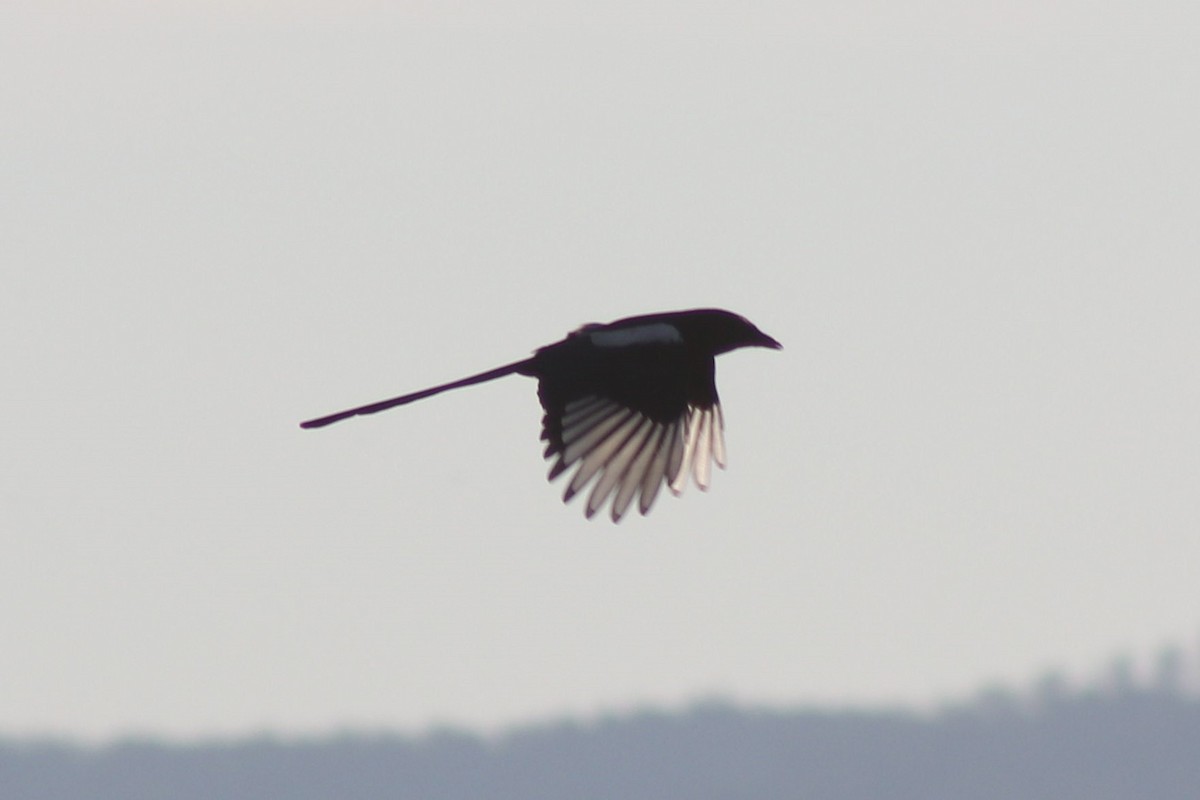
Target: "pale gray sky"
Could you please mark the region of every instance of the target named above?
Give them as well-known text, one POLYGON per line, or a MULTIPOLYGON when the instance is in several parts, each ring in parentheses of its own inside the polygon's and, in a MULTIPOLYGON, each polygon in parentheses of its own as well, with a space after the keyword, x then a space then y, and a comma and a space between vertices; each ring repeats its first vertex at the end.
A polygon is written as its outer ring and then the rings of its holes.
POLYGON ((0 14, 0 252, 4 423, 0 427, 1 734, 314 732, 344 725, 498 724, 721 693, 760 703, 933 702, 994 679, 1024 681, 1050 665, 1083 671, 1117 648, 1146 649, 1195 632, 1200 551, 1200 154, 1200 12, 1185 2, 816 4, 622 3, 310 3, 7 2, 0 14), (299 431, 298 420, 504 364, 588 321, 710 304, 746 314, 787 349, 736 352, 718 362, 731 464, 708 493, 661 499, 649 518, 589 522, 544 479, 535 383, 517 377, 319 431, 299 431))

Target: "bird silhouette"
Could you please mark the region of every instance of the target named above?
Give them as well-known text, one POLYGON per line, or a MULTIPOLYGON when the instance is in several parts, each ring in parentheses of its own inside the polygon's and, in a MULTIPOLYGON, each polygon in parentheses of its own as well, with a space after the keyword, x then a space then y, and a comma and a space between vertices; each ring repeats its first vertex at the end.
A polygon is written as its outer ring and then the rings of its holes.
POLYGON ((782 348, 780 343, 737 314, 719 309, 698 309, 629 317, 605 324, 585 324, 560 341, 537 349, 531 357, 455 381, 303 422, 301 428, 318 428, 359 415, 371 414, 452 390, 515 374, 538 378, 538 396, 544 411, 541 439, 546 442, 544 458, 555 459, 548 476, 550 481, 577 465, 563 496, 566 503, 595 479, 584 509, 590 519, 611 496, 610 516, 617 523, 636 499, 641 514, 648 513, 664 483, 676 494, 682 492, 690 472, 701 489, 708 488, 712 462, 725 466, 724 422, 715 382, 715 356, 744 347, 782 348))

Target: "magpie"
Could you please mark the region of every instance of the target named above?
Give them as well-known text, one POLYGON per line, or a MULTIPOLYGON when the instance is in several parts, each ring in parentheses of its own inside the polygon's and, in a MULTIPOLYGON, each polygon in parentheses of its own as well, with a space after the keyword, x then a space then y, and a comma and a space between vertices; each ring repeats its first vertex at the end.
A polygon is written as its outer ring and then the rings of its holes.
POLYGON ((743 347, 782 348, 781 344, 740 315, 717 309, 696 309, 623 318, 607 324, 591 323, 578 328, 561 341, 537 349, 532 357, 452 382, 303 422, 301 428, 318 428, 358 415, 371 414, 455 389, 517 374, 536 378, 543 415, 541 439, 546 442, 544 458, 554 460, 547 479, 552 480, 578 464, 562 498, 566 503, 596 478, 584 510, 589 519, 612 497, 610 515, 618 523, 637 497, 640 514, 648 513, 664 482, 676 496, 684 489, 690 471, 701 490, 708 488, 712 461, 725 467, 724 423, 715 383, 715 356, 743 347))

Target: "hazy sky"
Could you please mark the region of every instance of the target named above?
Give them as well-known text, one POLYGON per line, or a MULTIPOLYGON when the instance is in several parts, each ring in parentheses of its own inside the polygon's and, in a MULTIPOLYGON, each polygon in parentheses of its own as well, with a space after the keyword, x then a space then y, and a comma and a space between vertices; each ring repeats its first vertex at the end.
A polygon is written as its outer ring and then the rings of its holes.
POLYGON ((0 734, 315 732, 345 725, 497 724, 720 694, 762 703, 930 703, 996 680, 1024 682, 1050 666, 1086 671, 1119 647, 1144 652, 1197 631, 1200 547, 1200 14, 1191 3, 792 3, 259 3, 5 2, 0 13, 0 304, 4 421, 0 428, 0 734), (544 480, 534 382, 516 377, 319 431, 300 431, 297 421, 507 363, 585 322, 712 304, 746 314, 787 348, 736 352, 718 362, 730 461, 709 492, 662 498, 649 517, 589 521, 544 480))

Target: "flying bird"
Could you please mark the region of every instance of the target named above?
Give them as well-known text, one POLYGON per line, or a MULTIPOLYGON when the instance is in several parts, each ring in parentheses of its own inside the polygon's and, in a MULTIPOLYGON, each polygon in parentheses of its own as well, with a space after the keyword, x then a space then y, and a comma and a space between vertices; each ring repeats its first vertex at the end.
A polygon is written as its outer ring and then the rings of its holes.
POLYGON ((617 523, 637 498, 640 513, 648 513, 664 483, 677 495, 684 489, 690 471, 700 489, 708 488, 712 461, 725 467, 724 423, 715 383, 715 356, 743 347, 781 348, 780 343, 737 314, 717 309, 697 309, 629 317, 605 324, 586 324, 559 341, 536 350, 532 357, 445 384, 303 422, 301 428, 318 428, 358 415, 371 414, 445 392, 515 374, 537 378, 539 399, 544 410, 541 439, 546 442, 544 458, 554 460, 547 479, 552 480, 577 465, 563 496, 566 503, 595 479, 584 510, 589 519, 611 498, 611 519, 617 523))

